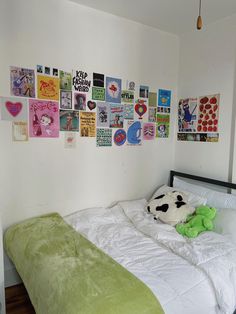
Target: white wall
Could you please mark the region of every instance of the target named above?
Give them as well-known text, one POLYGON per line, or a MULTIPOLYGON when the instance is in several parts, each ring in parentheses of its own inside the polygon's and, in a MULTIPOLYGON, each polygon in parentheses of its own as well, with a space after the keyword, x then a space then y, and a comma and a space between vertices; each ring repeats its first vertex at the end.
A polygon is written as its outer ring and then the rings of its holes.
POLYGON ((197 31, 185 34, 180 37, 180 53, 179 82, 178 86, 179 98, 205 95, 209 94, 220 93, 220 111, 219 128, 220 136, 219 143, 181 142, 176 142, 175 161, 175 169, 182 171, 224 180, 228 180, 230 176, 231 137, 233 136, 231 123, 232 117, 233 98, 235 85, 235 60, 236 56, 235 49, 236 39, 235 35, 236 31, 236 15, 231 17, 207 26, 201 31, 197 31))
MULTIPOLYGON (((107 205, 116 200, 137 198, 149 195, 157 185, 167 181, 168 173, 174 162, 174 143, 172 126, 170 139, 144 143, 142 147, 96 148, 95 139, 78 138, 76 150, 64 149, 63 132, 58 139, 30 139, 29 143, 13 143, 11 137, 11 124, 5 121, 0 123, 0 143, 1 147, 0 162, 0 194, 0 206, 3 216, 4 227, 28 217, 53 211, 57 211, 64 215, 83 208, 94 206, 107 205)), ((7 41, 5 45, 6 57, 0 59, 0 95, 9 95, 9 65, 33 68, 38 64, 53 66, 69 71, 78 67, 91 72, 99 72, 123 78, 129 78, 149 85, 151 89, 168 88, 173 91, 173 103, 176 103, 179 50, 178 37, 123 19, 75 4, 65 0, 4 0, 4 10, 3 19, 7 41)), ((174 123, 174 109, 171 116, 174 123)))

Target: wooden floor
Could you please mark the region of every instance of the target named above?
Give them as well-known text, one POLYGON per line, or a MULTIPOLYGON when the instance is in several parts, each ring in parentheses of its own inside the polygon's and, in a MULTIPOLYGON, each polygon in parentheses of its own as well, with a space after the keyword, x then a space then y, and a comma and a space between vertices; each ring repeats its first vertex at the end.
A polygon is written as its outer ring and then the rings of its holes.
POLYGON ((22 284, 7 288, 5 292, 6 294, 6 313, 9 314, 35 314, 34 308, 33 307, 31 303, 26 290, 23 284, 22 284))

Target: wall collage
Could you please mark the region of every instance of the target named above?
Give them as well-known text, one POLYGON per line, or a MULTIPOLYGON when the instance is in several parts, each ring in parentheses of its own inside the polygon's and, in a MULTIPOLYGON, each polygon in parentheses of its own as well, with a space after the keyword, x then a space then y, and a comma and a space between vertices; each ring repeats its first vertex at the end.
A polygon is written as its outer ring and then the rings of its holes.
POLYGON ((169 137, 171 98, 171 91, 164 89, 150 91, 148 86, 136 85, 135 82, 106 76, 101 73, 88 73, 81 70, 67 72, 54 68, 37 65, 36 70, 10 66, 10 97, 0 97, 0 120, 12 121, 12 138, 14 142, 22 142, 29 141, 29 138, 59 138, 59 131, 64 132, 65 148, 76 148, 76 136, 96 138, 96 143, 98 147, 104 146, 141 145, 143 141, 169 137))

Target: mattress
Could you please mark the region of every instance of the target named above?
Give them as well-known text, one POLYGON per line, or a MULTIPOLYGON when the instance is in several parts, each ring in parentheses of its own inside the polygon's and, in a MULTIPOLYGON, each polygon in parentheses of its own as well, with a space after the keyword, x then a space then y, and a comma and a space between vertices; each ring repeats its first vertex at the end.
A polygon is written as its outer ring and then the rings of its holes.
MULTIPOLYGON (((145 199, 133 202, 119 203, 113 207, 108 209, 104 208, 94 208, 77 212, 64 218, 73 228, 82 234, 116 261, 132 273, 149 287, 160 302, 166 314, 211 314, 222 313, 231 314, 228 305, 222 305, 219 296, 219 291, 224 288, 226 294, 231 294, 235 297, 234 291, 230 291, 235 287, 220 287, 217 290, 214 281, 207 271, 191 259, 186 258, 181 252, 174 249, 164 241, 159 240, 152 236, 145 224, 145 219, 150 220, 151 218, 144 210, 146 203, 145 199)), ((170 234, 174 238, 176 233, 166 231, 166 226, 164 226, 165 232, 160 234, 170 234)), ((236 308, 236 304, 230 304, 231 308, 236 308)), ((236 260, 230 262, 235 264, 236 260)), ((226 295, 226 304, 228 299, 226 295)))

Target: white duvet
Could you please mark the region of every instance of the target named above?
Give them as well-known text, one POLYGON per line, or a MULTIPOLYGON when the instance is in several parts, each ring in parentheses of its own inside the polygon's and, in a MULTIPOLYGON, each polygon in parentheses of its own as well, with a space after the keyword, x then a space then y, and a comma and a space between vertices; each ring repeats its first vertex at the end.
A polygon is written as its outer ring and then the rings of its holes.
POLYGON ((205 232, 193 240, 186 239, 177 233, 173 227, 154 221, 152 216, 145 211, 146 199, 137 201, 121 202, 111 209, 97 208, 87 210, 68 216, 65 220, 97 246, 141 280, 149 287, 159 300, 166 314, 232 314, 236 306, 236 247, 222 236, 213 232, 205 232))

